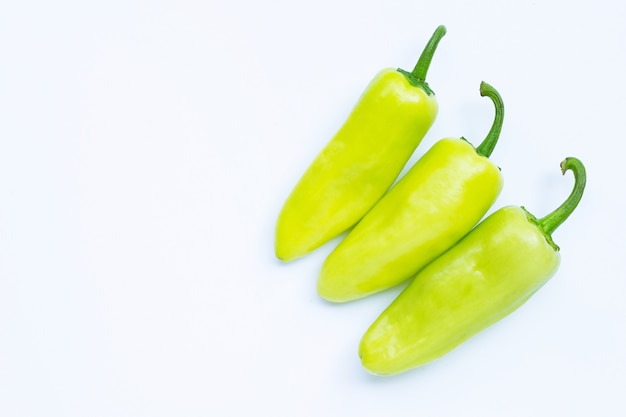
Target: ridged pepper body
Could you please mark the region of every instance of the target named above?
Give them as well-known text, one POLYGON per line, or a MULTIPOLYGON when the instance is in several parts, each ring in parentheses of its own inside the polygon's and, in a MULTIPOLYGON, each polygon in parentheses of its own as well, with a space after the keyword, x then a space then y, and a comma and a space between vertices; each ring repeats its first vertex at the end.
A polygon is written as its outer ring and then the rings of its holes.
POLYGON ((435 96, 412 84, 407 76, 395 69, 387 69, 380 72, 373 80, 362 95, 345 123, 308 168, 287 199, 279 215, 276 228, 275 249, 277 258, 287 261, 305 255, 351 227, 373 206, 390 187, 434 121, 438 108, 435 96))
POLYGON ((327 258, 322 268, 317 286, 319 295, 330 301, 342 302, 360 298, 391 287, 408 279, 468 233, 480 220, 492 205, 502 189, 503 180, 499 168, 487 158, 478 154, 473 146, 463 139, 449 138, 437 142, 377 204, 367 214, 327 258))
POLYGON ((494 212, 456 245, 419 272, 411 283, 378 318, 369 328, 360 342, 359 353, 363 366, 372 373, 382 375, 392 375, 425 364, 445 354, 467 339, 513 312, 533 295, 557 270, 560 260, 558 249, 538 226, 533 217, 522 208, 510 206, 494 212))

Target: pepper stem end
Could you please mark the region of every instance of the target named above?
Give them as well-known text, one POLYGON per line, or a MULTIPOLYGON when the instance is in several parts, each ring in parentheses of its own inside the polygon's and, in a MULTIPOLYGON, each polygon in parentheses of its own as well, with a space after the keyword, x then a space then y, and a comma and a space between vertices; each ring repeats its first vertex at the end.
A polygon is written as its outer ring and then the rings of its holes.
POLYGON ((423 51, 411 74, 417 81, 425 82, 427 73, 435 51, 440 41, 446 33, 447 29, 443 24, 437 27, 423 51))
POLYGON ((578 159, 574 157, 568 157, 563 160, 560 165, 563 175, 569 170, 573 172, 575 179, 574 187, 568 198, 556 209, 544 217, 538 220, 538 224, 546 235, 551 235, 571 214, 574 211, 581 199, 586 185, 586 170, 582 162, 578 159))
POLYGON ((423 89, 430 95, 434 93, 433 92, 426 82, 426 76, 435 52, 440 41, 446 33, 447 29, 444 25, 440 25, 436 29, 422 52, 413 70, 409 72, 399 68, 398 71, 407 77, 410 83, 423 89))
POLYGON ((476 148, 477 153, 488 158, 494 150, 500 135, 503 123, 504 115, 504 106, 502 98, 496 89, 489 84, 483 81, 480 85, 480 93, 482 97, 486 96, 491 99, 495 107, 495 116, 491 128, 483 142, 476 148))

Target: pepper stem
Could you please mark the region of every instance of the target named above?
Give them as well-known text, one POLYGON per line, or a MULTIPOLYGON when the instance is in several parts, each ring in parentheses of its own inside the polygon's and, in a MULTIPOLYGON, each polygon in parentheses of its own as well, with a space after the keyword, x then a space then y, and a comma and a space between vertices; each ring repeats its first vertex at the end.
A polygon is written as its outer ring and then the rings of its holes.
POLYGON ((411 74, 415 79, 421 82, 425 82, 427 73, 435 51, 439 42, 446 33, 446 28, 443 24, 437 27, 423 51, 411 74))
POLYGON ((436 29, 421 54, 412 72, 409 72, 399 68, 398 71, 406 76, 410 83, 423 89, 430 95, 434 93, 433 92, 426 82, 426 76, 431 62, 439 42, 446 33, 446 27, 443 25, 439 25, 436 29))
POLYGON ((563 174, 568 170, 572 170, 575 178, 574 188, 568 198, 554 211, 537 221, 539 226, 543 230, 545 234, 550 235, 567 219, 577 206, 581 199, 586 183, 586 170, 581 161, 573 157, 569 157, 561 162, 560 166, 563 174))
POLYGON ((503 123, 504 115, 504 105, 501 96, 495 88, 489 84, 483 81, 480 85, 480 93, 482 97, 488 96, 494 104, 495 108, 495 117, 491 128, 483 142, 476 148, 477 153, 488 158, 490 156, 496 145, 500 135, 503 123))

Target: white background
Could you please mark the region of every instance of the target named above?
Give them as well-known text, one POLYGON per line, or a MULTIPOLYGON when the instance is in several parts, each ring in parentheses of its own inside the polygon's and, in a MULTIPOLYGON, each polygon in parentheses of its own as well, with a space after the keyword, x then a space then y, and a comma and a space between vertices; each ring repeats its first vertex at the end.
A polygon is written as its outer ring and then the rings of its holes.
POLYGON ((267 414, 277 416, 485 416, 626 415, 626 304, 624 156, 626 101, 626 4, 616 1, 311 1, 122 1, 93 2, 5 1, 0 6, 0 416, 218 416, 267 414), (563 256, 558 274, 520 310, 432 364, 388 379, 369 375, 359 364, 356 345, 367 327, 398 292, 398 288, 346 305, 330 305, 316 296, 315 281, 322 262, 337 240, 294 263, 282 264, 273 257, 273 229, 280 206, 306 166, 334 134, 371 78, 383 67, 412 68, 426 41, 439 23, 448 26, 427 76, 441 104, 438 119, 414 155, 412 162, 443 136, 464 136, 477 145, 489 129, 494 114, 491 102, 477 93, 481 79, 498 88, 507 106, 503 132, 491 159, 502 168, 506 186, 493 209, 510 204, 524 205, 539 217, 549 212, 569 194, 573 183, 571 172, 561 177, 558 164, 566 156, 578 156, 588 167, 588 187, 579 208, 554 235, 563 256))

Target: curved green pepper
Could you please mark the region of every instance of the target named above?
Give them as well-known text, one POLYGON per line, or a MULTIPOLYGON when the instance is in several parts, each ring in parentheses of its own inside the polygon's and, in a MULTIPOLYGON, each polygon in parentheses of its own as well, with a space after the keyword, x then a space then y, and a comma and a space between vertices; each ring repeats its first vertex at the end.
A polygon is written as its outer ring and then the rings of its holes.
POLYGON ((560 262, 559 247, 552 241, 551 234, 574 210, 581 198, 586 183, 586 175, 584 165, 576 158, 568 158, 561 163, 562 172, 572 169, 576 181, 574 189, 566 201, 552 213, 538 220, 522 207, 508 206, 493 213, 456 245, 420 272, 411 283, 377 319, 365 333, 360 343, 359 353, 363 366, 374 374, 391 375, 425 364, 445 354, 473 335, 500 320, 515 310, 531 297, 556 271, 560 262))
POLYGON ((495 117, 490 132, 480 146, 475 149, 465 138, 449 138, 438 141, 375 206, 355 227, 327 258, 322 268, 317 285, 318 294, 329 301, 342 302, 364 297, 370 294, 390 288, 412 277, 422 268, 457 242, 478 223, 495 201, 502 188, 503 181, 499 168, 488 159, 498 139, 503 122, 504 108, 501 97, 493 87, 483 82, 480 87, 480 95, 489 97, 495 105, 495 117))
POLYGON ((445 26, 439 26, 432 36, 411 73, 400 69, 386 69, 381 71, 368 86, 343 126, 312 163, 286 200, 277 221, 275 243, 275 256, 284 261, 288 261, 305 255, 353 226, 380 198, 392 184, 434 121, 438 107, 434 95, 425 80, 426 74, 437 45, 446 32, 445 26))

